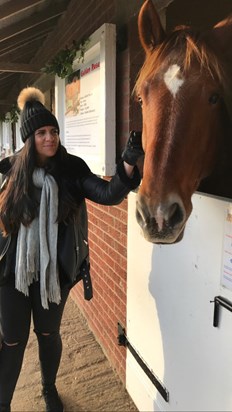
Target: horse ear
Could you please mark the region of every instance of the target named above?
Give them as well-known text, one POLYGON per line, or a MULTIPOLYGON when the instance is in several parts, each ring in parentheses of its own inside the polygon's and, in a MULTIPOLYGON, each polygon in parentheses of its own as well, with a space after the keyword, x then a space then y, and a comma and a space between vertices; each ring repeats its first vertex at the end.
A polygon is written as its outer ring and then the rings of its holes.
POLYGON ((141 7, 138 18, 138 28, 140 41, 144 49, 147 53, 151 52, 156 46, 163 42, 163 41, 166 36, 165 32, 163 28, 158 14, 151 0, 146 0, 143 6, 141 7))

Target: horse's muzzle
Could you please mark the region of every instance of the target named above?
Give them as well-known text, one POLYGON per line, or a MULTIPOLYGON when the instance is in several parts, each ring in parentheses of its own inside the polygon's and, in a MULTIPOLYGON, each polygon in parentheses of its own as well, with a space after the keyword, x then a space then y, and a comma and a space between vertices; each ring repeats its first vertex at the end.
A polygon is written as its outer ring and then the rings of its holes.
POLYGON ((136 217, 137 221, 141 227, 146 240, 153 243, 170 244, 175 243, 181 240, 183 236, 186 219, 186 213, 181 199, 177 196, 169 196, 169 199, 162 203, 154 204, 144 196, 137 194, 136 217))

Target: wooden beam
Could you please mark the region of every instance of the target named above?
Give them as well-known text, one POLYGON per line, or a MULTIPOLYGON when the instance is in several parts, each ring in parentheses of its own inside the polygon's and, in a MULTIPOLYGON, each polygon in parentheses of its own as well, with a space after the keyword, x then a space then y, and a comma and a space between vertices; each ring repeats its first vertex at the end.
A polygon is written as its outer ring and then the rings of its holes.
POLYGON ((44 0, 12 0, 0 6, 0 22, 8 18, 16 15, 34 6, 43 2, 44 0))
POLYGON ((23 57, 21 49, 25 49, 25 45, 30 51, 33 46, 33 43, 40 41, 41 43, 39 44, 42 44, 44 40, 49 33, 51 29, 47 27, 43 27, 43 30, 42 30, 37 33, 33 33, 29 35, 25 33, 17 37, 13 43, 13 45, 10 39, 5 42, 4 43, 4 47, 0 47, 0 62, 3 58, 9 60, 17 55, 23 61, 23 57), (8 55, 11 57, 6 57, 8 55))
POLYGON ((12 38, 23 32, 27 31, 32 28, 35 28, 43 23, 58 17, 64 12, 64 6, 62 2, 61 4, 57 5, 53 5, 48 8, 41 13, 37 13, 32 15, 31 17, 17 23, 13 24, 8 27, 4 28, 0 31, 0 42, 2 42, 10 38, 12 38))
POLYGON ((0 63, 0 71, 4 72, 21 73, 41 73, 41 71, 39 67, 35 65, 19 63, 1 62, 0 63))

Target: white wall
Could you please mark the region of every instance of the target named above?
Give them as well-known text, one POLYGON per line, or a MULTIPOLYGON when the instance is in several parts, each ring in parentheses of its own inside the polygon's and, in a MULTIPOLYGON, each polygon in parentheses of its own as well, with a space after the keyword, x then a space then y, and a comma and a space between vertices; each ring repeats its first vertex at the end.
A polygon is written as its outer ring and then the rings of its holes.
POLYGON ((19 120, 16 124, 16 151, 20 149, 24 144, 22 141, 20 131, 20 117, 19 120))
MULTIPOLYGON (((6 122, 2 122, 1 131, 1 150, 2 148, 6 156, 8 156, 12 151, 12 138, 11 123, 6 122)), ((3 154, 1 153, 0 153, 1 156, 3 154)))

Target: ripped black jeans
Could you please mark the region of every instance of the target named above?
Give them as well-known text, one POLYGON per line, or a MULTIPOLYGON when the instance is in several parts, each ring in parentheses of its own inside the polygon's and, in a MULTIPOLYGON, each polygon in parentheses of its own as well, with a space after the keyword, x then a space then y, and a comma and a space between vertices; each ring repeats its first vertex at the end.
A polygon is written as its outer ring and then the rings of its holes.
POLYGON ((2 337, 2 347, 0 350, 0 404, 10 404, 12 399, 16 384, 21 370, 24 353, 29 337, 31 321, 31 316, 33 317, 34 329, 38 340, 39 354, 42 382, 43 385, 51 385, 55 383, 56 377, 60 362, 62 350, 62 343, 60 333, 60 326, 64 308, 69 293, 69 289, 65 287, 61 289, 61 303, 58 305, 54 303, 49 304, 49 310, 43 308, 41 304, 40 297, 39 282, 34 283, 30 286, 29 293, 29 297, 16 290, 13 283, 0 287, 0 330, 2 337))

